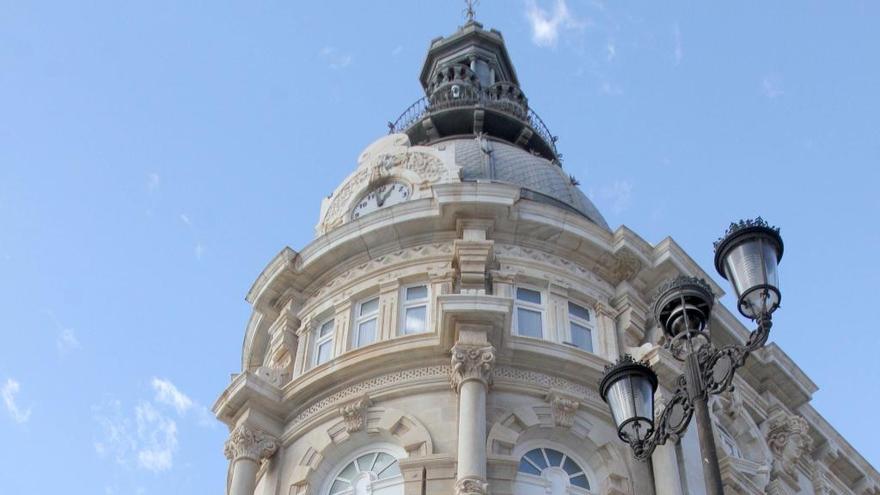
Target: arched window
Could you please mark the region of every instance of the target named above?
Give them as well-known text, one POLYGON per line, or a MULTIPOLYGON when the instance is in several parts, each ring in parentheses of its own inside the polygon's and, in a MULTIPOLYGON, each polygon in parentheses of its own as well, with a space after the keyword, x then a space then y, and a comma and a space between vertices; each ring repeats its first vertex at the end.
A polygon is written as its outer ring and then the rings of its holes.
POLYGON ((381 451, 372 451, 359 455, 343 466, 333 478, 326 495, 403 495, 403 479, 397 458, 389 453, 381 451))
POLYGON ((590 484, 586 473, 579 463, 562 452, 551 448, 539 447, 528 451, 521 457, 514 489, 514 495, 577 495, 590 494, 590 484))

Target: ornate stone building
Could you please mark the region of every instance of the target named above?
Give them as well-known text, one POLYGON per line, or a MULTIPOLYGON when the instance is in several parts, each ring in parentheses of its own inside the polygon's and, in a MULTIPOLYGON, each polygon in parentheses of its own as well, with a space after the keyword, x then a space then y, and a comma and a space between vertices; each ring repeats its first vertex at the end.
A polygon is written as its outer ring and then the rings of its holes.
MULTIPOLYGON (((617 437, 609 411, 596 392, 605 365, 625 352, 650 361, 660 377, 659 401, 682 369, 668 353, 647 308, 660 282, 679 273, 711 279, 671 238, 652 246, 623 225, 613 231, 561 166, 554 138, 529 107, 500 34, 471 21, 449 37, 433 40, 419 78, 427 94, 358 157, 356 170, 323 202, 315 240, 298 252, 285 247, 259 275, 246 297, 254 309, 245 333, 241 368, 213 407, 216 414, 232 430, 224 452, 229 460, 228 491, 231 495, 454 494, 535 494, 682 495, 704 493, 696 432, 657 449, 650 462, 637 462, 617 437)), ((880 476, 809 404, 816 387, 777 345, 771 344, 753 355, 737 377, 735 390, 712 403, 724 480, 729 493, 753 494, 880 495, 880 476)), ((721 305, 713 312, 712 333, 722 343, 743 340, 748 330, 721 305)))

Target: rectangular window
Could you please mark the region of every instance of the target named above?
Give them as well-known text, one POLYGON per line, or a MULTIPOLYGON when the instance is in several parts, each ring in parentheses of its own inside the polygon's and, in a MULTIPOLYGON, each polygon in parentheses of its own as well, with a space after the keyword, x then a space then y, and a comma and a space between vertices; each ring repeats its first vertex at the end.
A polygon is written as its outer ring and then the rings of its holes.
POLYGON ((543 297, 541 291, 521 287, 517 287, 516 293, 515 331, 517 335, 535 338, 543 338, 543 297))
POLYGON ((378 311, 379 309, 379 298, 376 297, 365 301, 358 304, 356 315, 356 331, 354 335, 355 340, 353 344, 355 348, 366 346, 376 341, 378 311))
POLYGON ((406 335, 421 333, 428 331, 427 313, 428 301, 428 289, 426 285, 418 285, 403 288, 402 321, 401 334, 406 335))
POLYGON ((589 352, 593 352, 592 329, 591 315, 588 309, 569 301, 568 306, 568 310, 570 334, 570 342, 575 346, 581 349, 589 352))
POLYGON ((330 319, 321 324, 317 330, 315 336, 314 365, 316 366, 324 363, 332 359, 333 355, 334 327, 334 320, 330 319))

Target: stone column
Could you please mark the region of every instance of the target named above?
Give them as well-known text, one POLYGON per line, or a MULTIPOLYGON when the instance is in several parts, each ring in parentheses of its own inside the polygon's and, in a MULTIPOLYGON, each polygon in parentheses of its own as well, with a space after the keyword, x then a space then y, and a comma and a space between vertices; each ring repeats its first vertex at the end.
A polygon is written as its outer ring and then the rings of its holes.
POLYGON ((464 338, 465 330, 460 330, 460 341, 452 348, 452 369, 451 382, 453 389, 459 393, 458 461, 455 495, 485 495, 489 492, 486 480, 486 398, 495 359, 495 349, 483 339, 482 345, 477 341, 464 338))
POLYGON ((232 467, 232 472, 228 495, 253 495, 256 487, 256 477, 262 460, 267 459, 273 455, 277 449, 278 443, 277 439, 261 431, 245 425, 239 425, 230 433, 230 437, 225 444, 224 455, 230 460, 232 467))

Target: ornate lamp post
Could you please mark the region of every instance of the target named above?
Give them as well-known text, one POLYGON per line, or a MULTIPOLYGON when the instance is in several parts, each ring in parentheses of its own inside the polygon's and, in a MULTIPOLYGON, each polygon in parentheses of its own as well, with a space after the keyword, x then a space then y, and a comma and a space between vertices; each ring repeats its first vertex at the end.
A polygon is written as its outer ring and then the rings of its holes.
POLYGON ((707 495, 724 495, 708 404, 708 395, 721 393, 730 387, 736 370, 744 364, 748 354, 764 346, 769 336, 772 314, 779 306, 781 294, 778 288, 777 266, 783 254, 783 244, 778 228, 772 227, 759 217, 731 224, 724 236, 715 243, 715 266, 719 273, 732 284, 737 297, 738 311, 758 324, 744 345, 730 345, 718 348, 713 345, 708 330, 714 295, 705 280, 692 277, 681 276, 662 284, 653 305, 654 315, 667 338, 666 346, 675 358, 685 362, 685 372, 676 381, 674 394, 658 418, 654 420, 654 393, 658 383, 656 375, 647 363, 634 361, 628 354, 608 368, 600 383, 600 394, 610 408, 621 439, 630 445, 636 458, 643 460, 651 456, 655 448, 670 439, 677 440, 687 428, 692 416, 696 415, 707 495))

